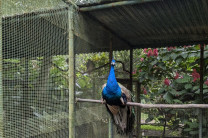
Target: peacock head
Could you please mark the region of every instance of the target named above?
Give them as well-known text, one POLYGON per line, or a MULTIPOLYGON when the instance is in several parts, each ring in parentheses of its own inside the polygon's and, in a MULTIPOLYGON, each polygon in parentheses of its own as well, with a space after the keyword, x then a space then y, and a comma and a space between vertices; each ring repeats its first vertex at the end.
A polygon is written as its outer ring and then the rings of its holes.
POLYGON ((113 59, 111 63, 111 66, 115 66, 115 60, 113 59))

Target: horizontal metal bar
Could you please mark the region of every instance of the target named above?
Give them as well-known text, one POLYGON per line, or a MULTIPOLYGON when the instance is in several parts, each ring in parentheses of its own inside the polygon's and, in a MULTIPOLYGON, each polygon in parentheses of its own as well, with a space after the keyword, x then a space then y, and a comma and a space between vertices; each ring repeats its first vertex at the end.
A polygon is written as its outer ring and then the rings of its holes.
MULTIPOLYGON (((204 108, 208 109, 208 104, 145 104, 133 102, 127 102, 127 104, 125 105, 132 106, 137 106, 143 108, 164 108, 179 109, 183 109, 198 108, 202 108, 206 109, 204 108)), ((84 102, 99 103, 104 103, 105 105, 105 102, 103 102, 100 100, 86 99, 76 98, 76 102, 84 102)))
POLYGON ((131 1, 126 1, 114 2, 106 4, 97 5, 95 6, 83 7, 79 9, 79 11, 84 12, 97 10, 109 8, 120 6, 128 5, 132 5, 142 3, 150 2, 159 1, 164 1, 162 0, 129 0, 131 1))

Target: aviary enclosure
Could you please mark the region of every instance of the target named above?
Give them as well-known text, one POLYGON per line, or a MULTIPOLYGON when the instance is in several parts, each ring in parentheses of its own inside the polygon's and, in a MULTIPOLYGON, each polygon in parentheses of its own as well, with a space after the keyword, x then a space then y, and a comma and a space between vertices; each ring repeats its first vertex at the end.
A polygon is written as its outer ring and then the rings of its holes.
POLYGON ((10 138, 29 137, 33 138, 46 137, 52 138, 63 137, 92 138, 141 137, 145 136, 164 137, 208 137, 208 115, 207 67, 208 47, 206 46, 208 35, 208 2, 204 0, 148 0, 114 1, 107 0, 99 1, 35 0, 8 0, 0 2, 1 11, 0 30, 0 131, 0 137, 10 138), (106 82, 109 69, 109 62, 112 57, 117 60, 116 73, 117 80, 132 91, 135 103, 128 103, 128 105, 135 106, 135 112, 136 117, 134 131, 130 136, 122 136, 118 135, 104 105, 100 104, 101 94, 101 86, 106 82))

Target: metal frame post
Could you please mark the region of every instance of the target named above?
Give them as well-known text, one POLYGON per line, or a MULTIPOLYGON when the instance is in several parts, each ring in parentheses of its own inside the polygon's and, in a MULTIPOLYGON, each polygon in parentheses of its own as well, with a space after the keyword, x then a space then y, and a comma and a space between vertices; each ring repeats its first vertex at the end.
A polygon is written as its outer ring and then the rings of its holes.
MULTIPOLYGON (((136 109, 136 138, 141 138, 141 107, 136 107, 137 111, 136 109)), ((136 84, 136 99, 138 103, 141 103, 140 95, 141 93, 141 85, 138 81, 136 84)))
MULTIPOLYGON (((203 87, 204 79, 203 81, 204 73, 203 75, 204 67, 204 45, 200 45, 200 96, 201 104, 203 104, 203 87)), ((199 109, 199 138, 202 138, 203 137, 202 132, 203 134, 202 128, 203 130, 203 117, 202 115, 203 109, 199 109)))
POLYGON ((68 53, 69 61, 68 59, 69 69, 69 73, 68 71, 69 79, 69 138, 75 138, 75 89, 74 85, 75 81, 75 71, 74 69, 75 65, 75 61, 74 44, 74 7, 72 6, 70 6, 68 10, 68 14, 69 26, 68 35, 69 33, 68 40, 69 44, 68 49, 69 50, 68 53))
MULTIPOLYGON (((2 12, 0 12, 0 133, 0 137, 4 137, 4 130, 3 126, 4 122, 3 123, 4 117, 3 119, 4 114, 3 105, 3 78, 2 73, 3 69, 2 66, 3 60, 2 62, 3 58, 2 51, 3 47, 2 42, 2 12)), ((0 1, 0 11, 3 9, 1 9, 2 5, 1 6, 2 2, 3 1, 0 1)))
MULTIPOLYGON (((113 57, 113 53, 112 46, 113 48, 112 35, 110 38, 109 52, 109 71, 111 67, 111 62, 113 57)), ((109 120, 108 124, 109 122, 109 127, 108 125, 109 129, 109 136, 107 137, 112 138, 113 138, 113 121, 111 117, 110 116, 109 120)))

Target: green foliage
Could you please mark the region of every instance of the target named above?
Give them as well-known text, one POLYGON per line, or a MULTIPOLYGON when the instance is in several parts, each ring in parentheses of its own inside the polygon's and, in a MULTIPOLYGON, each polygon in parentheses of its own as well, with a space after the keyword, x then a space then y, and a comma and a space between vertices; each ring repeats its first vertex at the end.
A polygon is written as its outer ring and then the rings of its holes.
POLYGON ((146 130, 150 130, 163 131, 163 126, 159 126, 147 125, 141 125, 141 129, 146 130))
MULTIPOLYGON (((136 78, 142 83, 142 90, 147 90, 147 94, 144 93, 146 103, 156 103, 177 104, 196 103, 200 103, 200 94, 199 85, 200 79, 198 78, 199 74, 200 66, 200 52, 199 45, 194 46, 182 47, 174 48, 176 47, 162 48, 158 49, 159 55, 152 53, 150 49, 138 52, 138 57, 143 59, 143 61, 139 61, 136 66, 138 72, 133 76, 136 78), (194 69, 196 71, 194 74, 194 69)), ((170 125, 171 129, 175 129, 179 128, 180 124, 184 124, 182 117, 187 117, 186 122, 183 128, 184 132, 188 131, 190 133, 187 135, 196 135, 196 129, 189 126, 194 126, 198 127, 197 120, 192 120, 197 117, 193 112, 189 110, 185 111, 181 110, 163 109, 165 110, 159 109, 155 112, 150 110, 146 112, 150 114, 146 121, 156 120, 163 125, 165 121, 170 125)), ((208 65, 207 58, 208 60, 208 49, 206 45, 205 50, 205 61, 204 76, 203 80, 206 81, 208 77, 208 73, 206 69, 205 69, 208 65)), ((207 85, 204 84, 204 102, 208 104, 208 96, 207 85)))

